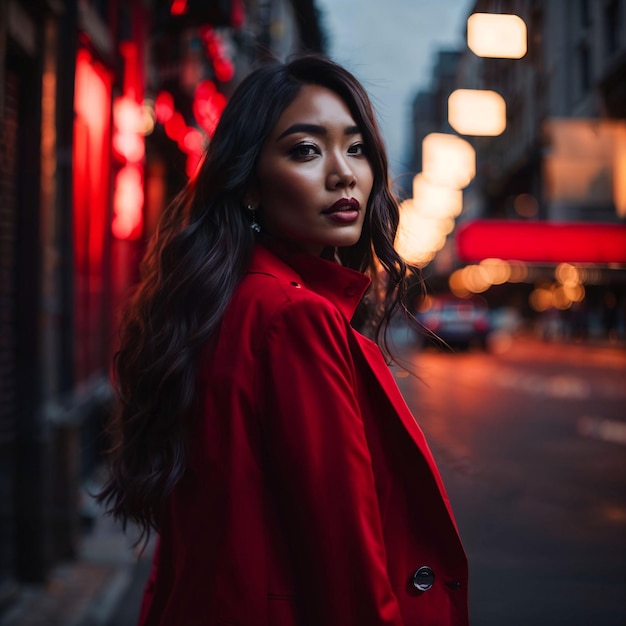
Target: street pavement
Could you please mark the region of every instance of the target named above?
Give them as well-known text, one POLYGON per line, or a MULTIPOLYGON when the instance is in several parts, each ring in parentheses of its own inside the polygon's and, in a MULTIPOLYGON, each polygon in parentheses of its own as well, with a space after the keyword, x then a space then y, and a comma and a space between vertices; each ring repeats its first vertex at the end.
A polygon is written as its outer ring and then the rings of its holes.
POLYGON ((141 556, 132 548, 133 534, 124 535, 120 526, 100 510, 95 517, 93 527, 85 536, 77 559, 57 566, 46 585, 27 585, 22 587, 19 599, 0 620, 0 626, 135 626, 137 622, 141 592, 149 571, 153 546, 152 542, 141 556))

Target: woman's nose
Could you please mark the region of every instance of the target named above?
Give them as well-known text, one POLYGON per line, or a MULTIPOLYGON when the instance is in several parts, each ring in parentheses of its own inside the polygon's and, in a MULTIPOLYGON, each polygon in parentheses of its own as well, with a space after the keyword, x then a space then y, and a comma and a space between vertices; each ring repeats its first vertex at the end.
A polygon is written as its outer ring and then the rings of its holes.
POLYGON ((338 156, 333 160, 328 173, 328 184, 331 189, 344 188, 351 188, 355 186, 356 182, 356 178, 353 170, 347 160, 342 156, 338 156))

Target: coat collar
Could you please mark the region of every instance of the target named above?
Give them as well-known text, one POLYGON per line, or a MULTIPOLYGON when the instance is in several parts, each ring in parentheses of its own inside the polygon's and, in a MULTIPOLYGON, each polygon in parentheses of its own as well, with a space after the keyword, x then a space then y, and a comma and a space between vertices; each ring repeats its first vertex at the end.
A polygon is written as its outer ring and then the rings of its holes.
POLYGON ((263 241, 255 246, 248 272, 269 274, 290 282, 295 282, 331 301, 349 321, 352 317, 358 305, 371 282, 370 278, 360 272, 310 254, 290 251, 285 247, 273 241, 263 241))

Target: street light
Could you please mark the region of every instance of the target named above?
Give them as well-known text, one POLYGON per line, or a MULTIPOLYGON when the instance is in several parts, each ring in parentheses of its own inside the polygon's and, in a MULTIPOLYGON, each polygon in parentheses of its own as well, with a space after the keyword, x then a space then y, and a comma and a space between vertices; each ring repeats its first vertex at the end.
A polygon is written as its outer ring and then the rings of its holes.
POLYGON ((432 184, 457 189, 461 189, 467 186, 475 176, 476 170, 476 156, 474 148, 465 140, 455 135, 442 133, 430 133, 422 140, 422 161, 424 177, 432 184))
POLYGON ((418 266, 423 266, 433 259, 435 253, 443 247, 446 239, 446 230, 444 221, 430 218, 420 212, 413 199, 407 199, 400 204, 399 224, 395 244, 395 248, 404 259, 418 266))
POLYGON ((456 89, 448 98, 448 120, 451 126, 459 133, 463 135, 486 136, 498 136, 506 129, 506 104, 504 98, 496 92, 491 90, 456 89))
POLYGON ((439 219, 452 218, 456 217, 462 212, 462 191, 459 189, 434 185, 427 180, 421 172, 413 178, 413 200, 418 211, 428 217, 439 219))
POLYGON ((467 38, 468 46, 476 55, 481 57, 518 59, 524 57, 527 51, 527 31, 525 22, 518 15, 506 14, 474 13, 467 19, 467 38))

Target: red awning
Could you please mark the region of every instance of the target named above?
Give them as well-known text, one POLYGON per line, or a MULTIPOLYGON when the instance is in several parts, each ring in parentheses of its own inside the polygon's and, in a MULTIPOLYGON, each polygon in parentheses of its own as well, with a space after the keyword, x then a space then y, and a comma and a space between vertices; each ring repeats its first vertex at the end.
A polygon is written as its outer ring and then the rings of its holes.
POLYGON ((607 264, 614 263, 626 263, 626 225, 621 224, 593 223, 560 223, 536 221, 478 220, 460 225, 454 235, 459 258, 465 262, 474 262, 489 258, 494 258, 532 262, 559 263, 563 262, 607 264))

